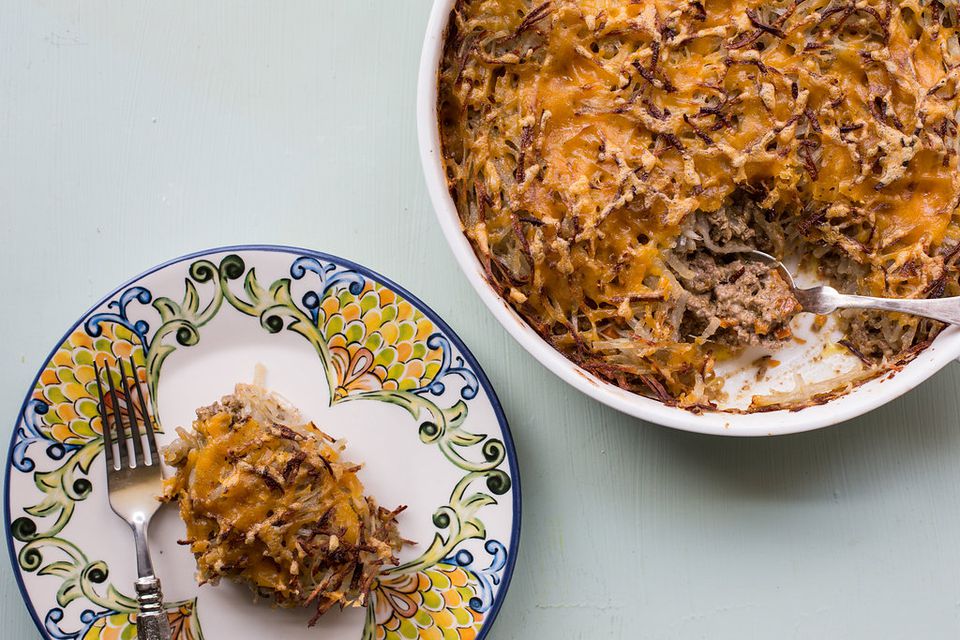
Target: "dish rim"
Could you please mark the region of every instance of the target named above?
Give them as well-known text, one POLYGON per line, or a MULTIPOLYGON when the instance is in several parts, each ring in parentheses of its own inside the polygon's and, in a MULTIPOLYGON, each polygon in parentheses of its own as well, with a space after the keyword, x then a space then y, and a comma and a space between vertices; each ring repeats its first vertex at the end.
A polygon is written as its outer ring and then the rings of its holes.
POLYGON ((446 175, 442 162, 437 114, 438 74, 450 12, 458 0, 434 0, 422 48, 417 88, 417 129, 422 168, 433 208, 447 242, 465 276, 492 314, 524 349, 550 371, 581 392, 623 413, 671 428, 705 434, 732 436, 765 436, 798 433, 830 426, 862 415, 891 401, 917 386, 960 355, 960 327, 955 326, 944 329, 932 344, 899 370, 887 372, 834 399, 797 410, 780 409, 775 411, 750 413, 708 412, 696 414, 626 390, 601 379, 570 361, 533 330, 488 283, 483 269, 463 231, 458 212, 447 190, 446 175))
POLYGON ((521 479, 515 446, 509 424, 498 397, 484 370, 460 337, 440 315, 418 297, 391 279, 370 268, 345 258, 319 251, 290 245, 274 244, 236 244, 215 247, 184 254, 156 265, 123 282, 83 312, 75 322, 67 329, 50 350, 32 381, 16 415, 5 462, 3 499, 4 503, 3 523, 8 555, 19 593, 41 637, 46 640, 52 640, 28 593, 18 564, 12 529, 10 484, 13 453, 20 421, 45 366, 54 356, 62 343, 95 311, 137 282, 157 272, 179 263, 210 255, 227 252, 261 251, 306 256, 332 262, 349 268, 388 287, 405 298, 440 328, 476 373, 479 383, 489 397, 494 413, 501 428, 510 476, 512 493, 511 500, 513 519, 510 535, 510 549, 499 589, 489 610, 487 619, 477 636, 477 640, 484 640, 494 625, 511 584, 520 547, 520 536, 522 521, 521 479))

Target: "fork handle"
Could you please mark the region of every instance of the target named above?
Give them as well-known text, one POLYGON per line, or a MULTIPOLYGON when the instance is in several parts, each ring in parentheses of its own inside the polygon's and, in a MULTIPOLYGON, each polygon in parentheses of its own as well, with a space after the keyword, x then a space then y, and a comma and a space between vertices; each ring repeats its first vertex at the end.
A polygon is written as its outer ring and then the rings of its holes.
POLYGON ((136 619, 138 640, 171 640, 171 631, 168 618, 164 609, 160 580, 155 576, 148 576, 139 578, 135 583, 135 587, 139 608, 138 614, 136 619))
POLYGON ((142 513, 136 513, 131 524, 134 536, 137 558, 137 566, 139 579, 134 583, 138 601, 137 632, 138 640, 171 640, 171 631, 168 618, 164 609, 161 583, 154 572, 149 550, 149 544, 147 532, 150 518, 142 513))

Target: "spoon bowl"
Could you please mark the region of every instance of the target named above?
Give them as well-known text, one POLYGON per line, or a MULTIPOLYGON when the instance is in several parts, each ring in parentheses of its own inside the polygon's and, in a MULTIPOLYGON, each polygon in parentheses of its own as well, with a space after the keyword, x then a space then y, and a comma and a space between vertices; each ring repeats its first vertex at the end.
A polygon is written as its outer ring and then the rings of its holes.
POLYGON ((774 268, 789 286, 804 312, 819 314, 827 314, 841 308, 858 308, 905 313, 929 318, 952 324, 960 324, 960 297, 924 299, 902 299, 844 294, 827 285, 819 285, 808 288, 801 288, 796 285, 793 276, 783 263, 773 256, 758 250, 750 250, 742 253, 752 259, 774 268))

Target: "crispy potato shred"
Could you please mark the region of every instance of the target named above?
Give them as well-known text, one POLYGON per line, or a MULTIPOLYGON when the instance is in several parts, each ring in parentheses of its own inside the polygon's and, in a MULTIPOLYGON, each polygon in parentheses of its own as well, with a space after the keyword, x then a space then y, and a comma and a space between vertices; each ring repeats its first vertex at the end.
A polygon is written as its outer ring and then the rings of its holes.
MULTIPOLYGON (((804 264, 845 291, 893 297, 936 297, 958 293, 958 227, 957 121, 960 63, 957 4, 943 0, 460 0, 452 11, 439 76, 438 114, 448 184, 466 232, 493 285, 543 337, 583 368, 626 388, 693 410, 714 406, 722 385, 713 372, 718 351, 708 332, 688 333, 688 279, 680 278, 691 243, 711 241, 696 229, 711 216, 732 216, 747 204, 762 212, 752 224, 778 254, 803 255, 804 264)), ((940 325, 894 314, 855 312, 840 318, 849 342, 865 361, 861 380, 905 361, 931 340, 940 325)), ((796 396, 777 399, 784 406, 811 400, 796 396)), ((724 329, 723 318, 706 328, 724 329)))
POLYGON ((397 563, 396 554, 404 543, 397 532, 396 517, 404 507, 389 512, 363 493, 363 487, 356 474, 360 467, 340 459, 345 443, 302 421, 296 411, 283 400, 256 385, 241 384, 218 403, 199 410, 191 431, 178 428, 179 438, 164 450, 165 462, 176 468, 176 474, 165 482, 165 500, 178 502, 188 537, 180 543, 189 546, 196 559, 198 582, 215 584, 223 577, 248 583, 256 593, 282 607, 315 605, 311 625, 332 606, 363 606, 382 566, 397 563))

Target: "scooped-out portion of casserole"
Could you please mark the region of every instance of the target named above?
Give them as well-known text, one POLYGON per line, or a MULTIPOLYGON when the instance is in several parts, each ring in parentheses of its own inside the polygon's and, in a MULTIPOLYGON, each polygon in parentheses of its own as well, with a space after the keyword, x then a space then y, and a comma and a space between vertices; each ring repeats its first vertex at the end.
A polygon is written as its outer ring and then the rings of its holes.
MULTIPOLYGON (((578 365, 617 385, 693 411, 719 408, 725 393, 716 364, 758 344, 772 354, 791 338, 798 305, 779 274, 744 257, 744 250, 756 248, 799 263, 799 268, 845 292, 892 297, 938 297, 960 293, 957 264, 960 248, 957 112, 960 107, 960 48, 957 3, 938 0, 458 0, 451 14, 439 74, 438 117, 448 186, 466 233, 493 286, 541 336, 578 365)), ((850 310, 836 315, 842 345, 862 363, 811 392, 802 388, 773 397, 756 397, 748 410, 799 407, 826 400, 913 358, 941 330, 939 323, 897 314, 850 310)))
POLYGON ((188 534, 184 541, 196 558, 198 582, 215 584, 224 577, 248 583, 257 594, 282 607, 316 606, 310 625, 333 606, 363 606, 382 566, 395 564, 403 541, 397 530, 396 516, 405 508, 386 510, 365 494, 357 472, 361 467, 340 458, 346 442, 333 438, 299 416, 285 401, 257 385, 237 384, 234 393, 199 411, 191 430, 177 428, 179 437, 163 451, 166 463, 176 468, 176 474, 165 482, 165 500, 177 502, 188 534))

